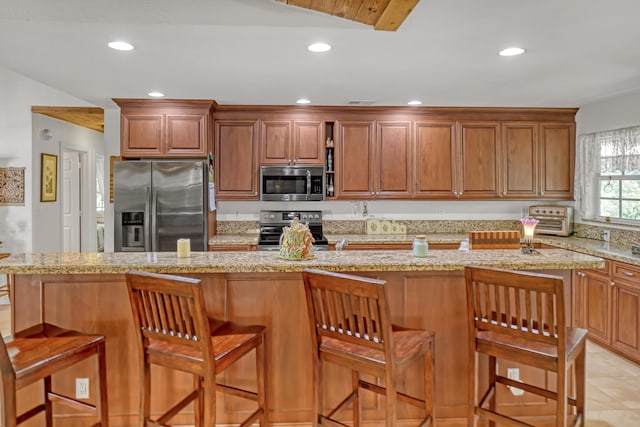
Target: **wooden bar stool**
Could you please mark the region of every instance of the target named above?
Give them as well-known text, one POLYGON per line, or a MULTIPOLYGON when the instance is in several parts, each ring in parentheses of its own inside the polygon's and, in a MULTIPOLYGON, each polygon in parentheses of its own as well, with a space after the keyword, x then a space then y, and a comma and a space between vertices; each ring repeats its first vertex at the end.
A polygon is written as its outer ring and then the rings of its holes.
POLYGON ((137 336, 141 351, 140 384, 140 426, 155 426, 164 425, 192 401, 195 405, 195 426, 215 426, 216 416, 216 391, 257 402, 257 408, 240 426, 245 427, 258 420, 261 427, 267 427, 265 327, 257 325, 245 326, 209 318, 206 309, 201 280, 176 276, 129 271, 126 276, 137 336), (150 404, 152 395, 150 368, 153 364, 193 374, 195 390, 155 420, 150 417, 150 404), (222 372, 253 349, 256 349, 257 392, 217 383, 216 375, 222 372))
POLYGON ((2 382, 3 427, 15 427, 43 411, 45 415, 45 425, 49 427, 53 425, 53 403, 58 403, 95 414, 97 421, 94 426, 108 427, 108 415, 106 373, 105 337, 100 335, 83 334, 76 331, 65 329, 46 323, 42 323, 16 333, 0 340, 0 367, 2 382), (77 363, 93 356, 97 358, 95 381, 97 381, 95 401, 95 405, 52 391, 52 375, 77 363), (38 405, 21 414, 17 413, 16 391, 40 380, 44 381, 44 403, 38 405))
POLYGON ((397 421, 397 400, 424 409, 426 415, 420 422, 419 426, 434 426, 434 333, 430 331, 404 328, 391 324, 387 297, 386 282, 363 277, 306 269, 303 274, 313 349, 313 393, 314 397, 313 418, 313 427, 323 426, 346 427, 333 416, 351 402, 354 427, 360 426, 360 408, 359 389, 365 389, 385 396, 386 414, 386 427, 394 427, 397 421), (350 394, 334 409, 323 416, 322 367, 324 362, 333 363, 352 370, 352 385, 350 394), (419 398, 398 391, 398 377, 411 363, 419 360, 423 362, 425 397, 419 398), (360 374, 369 374, 384 379, 384 387, 361 379, 360 374))
POLYGON ((563 281, 561 277, 541 274, 468 266, 465 270, 469 324, 469 347, 470 361, 468 398, 469 402, 468 426, 475 427, 477 418, 488 419, 490 426, 501 425, 528 427, 533 425, 499 412, 496 400, 497 385, 511 386, 556 401, 555 427, 584 426, 585 392, 585 349, 586 329, 566 327, 563 281), (509 379, 497 372, 496 360, 507 360, 556 373, 555 390, 509 379), (487 389, 478 400, 476 354, 487 354, 489 361, 489 383, 487 389), (574 369, 575 398, 568 396, 572 365, 574 369), (575 407, 575 413, 569 416, 569 406, 575 407))

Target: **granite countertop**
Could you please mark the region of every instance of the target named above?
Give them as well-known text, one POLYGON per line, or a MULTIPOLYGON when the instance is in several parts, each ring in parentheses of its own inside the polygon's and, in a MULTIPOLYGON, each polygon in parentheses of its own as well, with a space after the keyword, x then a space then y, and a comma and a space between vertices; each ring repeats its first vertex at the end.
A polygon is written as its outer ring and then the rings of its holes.
MULTIPOLYGON (((631 254, 631 246, 612 242, 606 243, 602 241, 572 236, 564 237, 545 235, 536 235, 535 242, 596 256, 640 266, 640 255, 631 254)), ((363 234, 326 234, 327 239, 330 244, 334 244, 344 239, 353 244, 381 244, 388 243, 392 244, 413 242, 415 235, 385 235, 363 234)), ((216 235, 209 241, 209 245, 257 244, 258 234, 252 233, 250 234, 226 235, 216 235)), ((435 233, 433 234, 426 234, 428 243, 456 244, 467 238, 469 234, 443 233, 435 233)))
POLYGON ((471 264, 512 269, 581 269, 600 268, 605 264, 601 258, 562 249, 543 249, 536 255, 526 255, 515 249, 477 251, 441 250, 430 251, 427 258, 415 258, 410 250, 342 251, 318 251, 315 259, 304 261, 289 261, 278 259, 277 253, 268 251, 228 252, 193 252, 189 258, 178 258, 175 252, 129 253, 41 253, 15 254, 0 261, 0 273, 17 274, 75 274, 124 273, 129 269, 170 273, 204 273, 299 272, 306 268, 314 268, 332 271, 352 272, 363 271, 445 271, 462 270, 465 265, 471 264))

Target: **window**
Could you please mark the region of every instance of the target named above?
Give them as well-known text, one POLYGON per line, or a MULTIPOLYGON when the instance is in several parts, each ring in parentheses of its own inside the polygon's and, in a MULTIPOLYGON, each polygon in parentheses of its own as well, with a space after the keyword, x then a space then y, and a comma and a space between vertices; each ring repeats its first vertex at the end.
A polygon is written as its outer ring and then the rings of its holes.
POLYGON ((640 126, 580 136, 578 143, 578 161, 576 165, 576 175, 578 199, 577 207, 581 209, 586 218, 590 217, 606 221, 636 224, 640 226, 640 126))

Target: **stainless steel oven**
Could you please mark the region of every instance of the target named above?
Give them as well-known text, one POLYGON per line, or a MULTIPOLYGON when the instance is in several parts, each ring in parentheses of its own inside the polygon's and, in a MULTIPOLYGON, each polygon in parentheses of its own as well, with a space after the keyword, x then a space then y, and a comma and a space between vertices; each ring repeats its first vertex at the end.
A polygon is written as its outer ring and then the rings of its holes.
POLYGON ((322 211, 269 211, 263 210, 260 214, 260 232, 258 242, 258 250, 263 251, 272 251, 279 250, 280 237, 285 226, 290 226, 294 217, 298 217, 300 222, 308 224, 311 232, 315 240, 313 246, 315 250, 328 250, 328 242, 323 233, 322 224, 322 211))
POLYGON ((319 201, 324 200, 324 195, 325 175, 323 166, 297 166, 261 166, 260 171, 260 199, 266 201, 319 201))
POLYGON ((529 215, 539 220, 539 222, 535 229, 535 234, 541 234, 563 236, 568 236, 573 233, 573 208, 564 206, 531 206, 529 209, 529 215))

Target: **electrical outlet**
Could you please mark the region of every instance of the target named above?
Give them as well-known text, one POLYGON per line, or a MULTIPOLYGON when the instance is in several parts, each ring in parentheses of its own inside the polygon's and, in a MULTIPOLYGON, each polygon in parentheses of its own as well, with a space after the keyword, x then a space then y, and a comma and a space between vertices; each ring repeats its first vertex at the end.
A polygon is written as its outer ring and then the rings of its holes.
MULTIPOLYGON (((507 377, 512 380, 516 381, 520 381, 520 373, 519 368, 507 368, 507 377)), ((524 394, 524 390, 517 388, 509 386, 508 387, 514 396, 520 396, 524 394)))
POLYGON ((610 230, 604 230, 603 233, 603 241, 606 242, 610 242, 611 234, 610 235, 610 230))
POLYGON ((79 399, 89 399, 89 378, 76 378, 76 398, 79 399))

